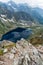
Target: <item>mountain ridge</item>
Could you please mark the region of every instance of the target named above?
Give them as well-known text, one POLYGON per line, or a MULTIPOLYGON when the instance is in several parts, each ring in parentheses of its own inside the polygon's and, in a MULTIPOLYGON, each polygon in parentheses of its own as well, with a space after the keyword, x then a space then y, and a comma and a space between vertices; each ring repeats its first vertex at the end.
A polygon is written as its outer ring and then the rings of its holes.
MULTIPOLYGON (((25 12, 25 13, 28 13, 28 15, 30 15, 33 19, 35 19, 33 20, 34 21, 34 20, 40 23, 40 24, 43 24, 42 20, 43 21, 43 17, 41 16, 41 13, 39 13, 40 11, 37 12, 38 8, 33 8, 29 6, 25 3, 25 4, 17 4, 15 2, 12 1, 9 1, 8 3, 3 3, 1 2, 1 4, 0 4, 0 16, 1 14, 4 14, 4 15, 6 14, 9 19, 9 17, 12 18, 14 16, 15 12, 25 12), (37 14, 34 16, 34 13, 37 14), (37 16, 35 17, 35 16, 37 16), (38 17, 40 17, 38 18, 38 17), (40 20, 40 21, 39 20, 40 20)), ((39 8, 40 10, 43 10, 39 8)), ((18 17, 18 16, 17 16, 18 17)), ((28 18, 29 18, 29 17, 28 18)), ((31 20, 31 19, 30 19, 31 20)))
POLYGON ((21 26, 26 27, 24 26, 28 27, 27 26, 29 27, 34 26, 38 26, 43 25, 43 18, 40 14, 42 13, 39 14, 37 11, 37 8, 36 11, 34 7, 34 9, 26 4, 27 3, 23 4, 16 4, 16 3, 12 1, 13 2, 4 3, 0 2, 0 35, 1 33, 0 37, 3 33, 4 34, 12 29, 14 29, 19 26, 21 26))

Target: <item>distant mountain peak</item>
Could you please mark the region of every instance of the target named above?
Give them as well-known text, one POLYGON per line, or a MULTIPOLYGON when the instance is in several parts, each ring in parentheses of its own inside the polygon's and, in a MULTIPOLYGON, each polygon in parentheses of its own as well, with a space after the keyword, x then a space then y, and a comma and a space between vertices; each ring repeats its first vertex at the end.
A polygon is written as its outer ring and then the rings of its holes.
POLYGON ((20 3, 20 4, 17 4, 11 0, 11 1, 8 1, 8 3, 2 3, 0 2, 0 16, 1 14, 7 15, 7 18, 10 18, 11 19, 13 17, 15 18, 16 17, 17 20, 19 18, 20 21, 21 19, 23 20, 24 19, 25 21, 31 21, 32 20, 33 23, 34 21, 42 24, 43 23, 43 10, 37 7, 37 8, 33 8, 27 5, 27 3, 20 3), (18 13, 19 13, 19 14, 18 13), (19 15, 19 16, 18 16, 19 15), (32 19, 33 19, 33 20, 32 19))

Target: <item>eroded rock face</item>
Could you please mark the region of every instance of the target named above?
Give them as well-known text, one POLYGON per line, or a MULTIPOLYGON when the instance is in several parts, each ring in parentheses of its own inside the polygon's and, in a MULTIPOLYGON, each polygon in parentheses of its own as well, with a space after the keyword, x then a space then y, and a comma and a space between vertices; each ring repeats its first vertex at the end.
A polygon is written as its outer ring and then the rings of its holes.
MULTIPOLYGON (((42 46, 41 50, 40 47, 36 48, 34 46, 23 39, 22 39, 16 43, 16 47, 12 47, 9 52, 6 53, 2 56, 0 56, 0 65, 43 65, 43 53, 40 53, 40 52, 43 47, 42 45, 41 48, 42 46), (40 50, 40 51, 39 52, 39 50, 40 50)), ((42 49, 42 51, 43 51, 43 50, 42 49)))

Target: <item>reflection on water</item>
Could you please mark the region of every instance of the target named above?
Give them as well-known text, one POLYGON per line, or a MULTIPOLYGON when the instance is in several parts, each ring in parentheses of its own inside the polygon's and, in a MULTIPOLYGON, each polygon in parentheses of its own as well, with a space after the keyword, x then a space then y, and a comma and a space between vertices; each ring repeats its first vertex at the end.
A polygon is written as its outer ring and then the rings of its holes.
POLYGON ((27 38, 32 34, 32 30, 24 28, 23 28, 17 27, 19 28, 14 29, 3 35, 1 40, 8 40, 13 42, 17 42, 16 41, 21 39, 22 38, 26 39, 27 38))

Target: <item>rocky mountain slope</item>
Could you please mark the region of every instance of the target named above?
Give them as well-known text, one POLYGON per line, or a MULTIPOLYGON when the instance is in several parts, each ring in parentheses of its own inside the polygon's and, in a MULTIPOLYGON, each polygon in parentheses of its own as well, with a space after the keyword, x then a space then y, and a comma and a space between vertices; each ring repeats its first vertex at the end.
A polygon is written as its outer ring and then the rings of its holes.
MULTIPOLYGON (((43 46, 39 45, 41 46, 35 47, 30 43, 23 39, 22 38, 19 42, 18 40, 15 46, 13 45, 15 44, 9 41, 2 41, 1 44, 1 48, 2 46, 3 47, 3 53, 4 54, 0 55, 0 65, 43 65, 43 46), (3 46, 4 44, 4 47, 3 46)), ((0 49, 1 51, 2 48, 0 49)), ((2 52, 0 52, 0 53, 1 53, 2 52)))
POLYGON ((38 8, 37 10, 37 8, 33 8, 27 5, 26 3, 22 4, 16 4, 16 3, 12 1, 7 1, 9 2, 5 3, 0 2, 0 17, 2 13, 2 15, 6 15, 6 17, 10 19, 13 17, 16 18, 17 22, 19 20, 26 20, 34 22, 35 21, 36 22, 43 23, 43 18, 40 14, 40 9, 42 13, 42 9, 38 8), (18 19, 18 15, 19 13, 19 17, 18 19))
MULTIPOLYGON (((17 27, 21 27, 19 26, 24 27, 38 26, 43 25, 43 16, 41 16, 40 12, 37 8, 33 8, 27 5, 26 3, 22 4, 23 3, 19 4, 14 3, 16 2, 10 1, 6 3, 0 2, 0 37, 2 37, 2 35, 11 30, 16 28, 17 27)), ((43 10, 39 8, 41 11, 43 10)))
POLYGON ((22 4, 17 4, 12 1, 8 1, 10 2, 4 3, 0 2, 0 39, 1 37, 0 44, 0 65, 43 65, 43 9, 37 8, 38 7, 34 8, 33 8, 27 5, 26 3, 24 4, 20 3, 22 4))

